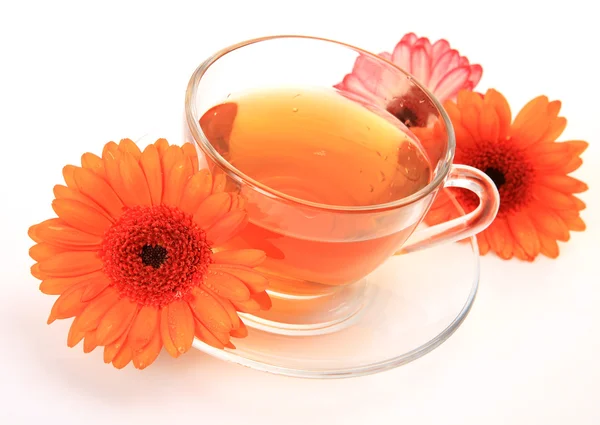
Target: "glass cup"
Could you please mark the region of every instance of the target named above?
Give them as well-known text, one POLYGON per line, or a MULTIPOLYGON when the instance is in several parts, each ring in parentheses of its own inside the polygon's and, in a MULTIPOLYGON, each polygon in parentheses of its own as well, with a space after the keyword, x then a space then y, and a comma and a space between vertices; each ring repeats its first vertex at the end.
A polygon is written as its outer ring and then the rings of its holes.
POLYGON ((444 243, 462 240, 485 229, 495 218, 499 205, 499 196, 495 186, 485 173, 467 166, 452 164, 455 148, 454 132, 446 112, 430 92, 410 75, 382 57, 340 42, 306 36, 275 36, 246 41, 224 49, 208 58, 194 72, 187 87, 185 103, 185 141, 194 143, 199 153, 201 167, 207 167, 216 175, 224 175, 226 190, 241 194, 246 200, 248 223, 240 235, 227 243, 226 248, 256 248, 266 252, 268 258, 259 268, 270 280, 269 293, 274 304, 270 310, 253 316, 245 315, 247 324, 264 330, 291 335, 309 335, 335 331, 351 322, 369 300, 364 296, 369 274, 394 254, 403 254, 444 243), (229 122, 211 129, 201 123, 201 118, 212 108, 227 101, 231 94, 285 87, 304 87, 335 91, 335 87, 358 63, 372 70, 371 77, 362 86, 371 88, 362 95, 356 91, 339 93, 419 140, 428 157, 432 173, 429 184, 407 196, 384 203, 358 206, 328 205, 281 192, 238 170, 215 149, 219 137, 229 137, 235 118, 235 107, 229 122), (440 191, 450 187, 466 189, 479 199, 479 205, 465 216, 415 231, 440 191))

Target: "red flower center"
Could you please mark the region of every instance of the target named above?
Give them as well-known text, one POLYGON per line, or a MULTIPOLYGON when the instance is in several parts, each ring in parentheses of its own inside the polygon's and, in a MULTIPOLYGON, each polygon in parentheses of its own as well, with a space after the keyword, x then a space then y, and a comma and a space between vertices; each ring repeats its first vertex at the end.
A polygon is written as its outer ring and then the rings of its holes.
POLYGON ((121 295, 141 304, 161 307, 183 297, 203 281, 211 260, 212 252, 206 238, 206 233, 194 223, 192 216, 183 212, 176 207, 161 206, 137 206, 126 210, 117 222, 106 232, 100 254, 104 264, 104 271, 121 295))
MULTIPOLYGON (((532 165, 522 150, 512 144, 510 138, 509 140, 486 144, 475 149, 467 149, 457 150, 455 162, 472 166, 481 170, 487 174, 495 184, 499 192, 501 201, 498 216, 517 211, 531 200, 531 190, 534 174, 532 165)), ((472 192, 460 191, 459 200, 469 211, 475 208, 478 204, 478 199, 472 192)))

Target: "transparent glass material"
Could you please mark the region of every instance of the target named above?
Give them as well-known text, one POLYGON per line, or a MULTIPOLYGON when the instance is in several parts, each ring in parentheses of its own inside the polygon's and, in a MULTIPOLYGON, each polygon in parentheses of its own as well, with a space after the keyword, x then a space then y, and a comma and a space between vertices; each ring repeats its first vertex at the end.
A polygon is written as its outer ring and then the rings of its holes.
MULTIPOLYGON (((344 327, 336 332, 299 338, 274 333, 268 329, 249 328, 249 336, 235 342, 237 349, 218 350, 198 340, 194 340, 194 347, 215 357, 266 372, 304 378, 347 378, 382 372, 408 363, 430 352, 449 338, 465 320, 474 302, 479 282, 479 258, 476 237, 470 237, 467 242, 443 244, 428 249, 392 257, 368 277, 362 309, 344 327)), ((464 214, 457 203, 453 203, 459 215, 464 214)), ((427 231, 431 229, 421 224, 419 230, 427 231)))
MULTIPOLYGON (((227 190, 240 193, 246 200, 249 222, 242 235, 232 240, 226 248, 256 248, 264 250, 268 257, 260 270, 269 277, 273 306, 269 311, 245 318, 248 325, 266 332, 291 336, 314 336, 340 332, 360 316, 373 295, 373 279, 389 279, 375 271, 391 256, 464 239, 482 230, 492 222, 498 209, 499 197, 493 182, 483 173, 473 168, 452 164, 455 144, 452 126, 443 108, 431 94, 408 74, 382 58, 357 48, 329 40, 296 36, 278 36, 247 41, 220 51, 200 65, 190 79, 185 99, 186 141, 195 143, 201 157, 214 174, 225 176, 227 190), (429 184, 405 196, 382 203, 354 206, 321 203, 280 191, 242 172, 226 160, 215 146, 232 136, 232 129, 239 117, 233 113, 230 121, 211 127, 200 123, 206 113, 217 105, 225 103, 231 94, 287 87, 317 88, 331 91, 352 69, 357 60, 374 68, 374 79, 395 78, 396 91, 393 99, 385 99, 396 105, 420 105, 427 113, 419 128, 406 128, 401 120, 392 114, 379 110, 366 100, 349 93, 340 94, 363 106, 368 113, 378 114, 390 123, 418 136, 427 131, 427 136, 422 139, 432 172, 429 184), (459 187, 472 191, 480 200, 478 207, 468 215, 430 228, 415 231, 439 192, 443 187, 459 187)), ((403 270, 399 275, 388 278, 404 280, 403 270)))

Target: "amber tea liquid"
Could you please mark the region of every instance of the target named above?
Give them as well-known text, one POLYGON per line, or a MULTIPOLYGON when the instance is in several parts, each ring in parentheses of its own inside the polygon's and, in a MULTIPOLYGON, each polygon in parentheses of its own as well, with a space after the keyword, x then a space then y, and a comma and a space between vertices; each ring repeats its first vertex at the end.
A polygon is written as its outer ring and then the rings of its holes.
MULTIPOLYGON (((407 197, 427 185, 431 178, 431 167, 419 144, 385 111, 375 112, 332 89, 282 88, 230 95, 225 102, 208 110, 200 121, 202 129, 215 149, 231 164, 244 174, 276 191, 306 201, 328 205, 349 207, 378 205, 407 197)), ((287 291, 295 287, 304 290, 311 285, 342 285, 352 283, 368 274, 395 252, 410 235, 418 223, 415 219, 399 224, 396 231, 380 236, 374 236, 380 222, 373 217, 341 212, 313 221, 324 227, 322 235, 306 237, 296 231, 291 234, 286 229, 297 227, 306 229, 313 222, 294 223, 294 214, 287 214, 281 224, 271 221, 268 226, 261 224, 261 217, 269 214, 269 207, 253 206, 249 202, 249 223, 240 235, 228 243, 228 248, 256 248, 264 250, 269 257, 261 269, 273 276, 272 286, 287 286, 287 291)), ((322 216, 328 212, 316 212, 322 216)))

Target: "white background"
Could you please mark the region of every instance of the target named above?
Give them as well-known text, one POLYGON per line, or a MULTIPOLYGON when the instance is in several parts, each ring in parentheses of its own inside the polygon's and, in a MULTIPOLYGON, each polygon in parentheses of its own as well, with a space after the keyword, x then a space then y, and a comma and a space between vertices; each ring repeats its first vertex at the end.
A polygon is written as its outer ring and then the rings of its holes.
POLYGON ((0 216, 2 227, 0 244, 0 424, 36 423, 89 424, 347 424, 600 424, 600 295, 598 246, 599 232, 600 120, 598 116, 598 44, 600 37, 592 1, 578 1, 390 1, 362 0, 358 3, 318 1, 196 1, 186 4, 174 1, 134 3, 108 2, 7 1, 0 4, 0 216), (29 273, 27 226, 51 216, 52 186, 61 180, 60 169, 66 162, 76 163, 84 151, 98 152, 106 141, 151 133, 177 140, 181 134, 184 91, 190 74, 209 53, 245 38, 282 33, 299 33, 334 38, 375 51, 390 50, 408 30, 433 39, 444 37, 473 61, 484 65, 484 74, 479 89, 495 87, 504 93, 515 110, 540 93, 563 101, 563 113, 570 121, 563 138, 585 139, 592 142, 576 175, 592 186, 582 197, 589 207, 582 213, 589 229, 562 246, 559 260, 540 259, 532 264, 504 262, 490 256, 483 258, 481 287, 473 311, 456 334, 434 352, 406 366, 374 376, 338 381, 312 381, 270 375, 223 362, 194 351, 175 361, 163 354, 147 371, 117 370, 102 363, 100 349, 88 356, 65 346, 68 323, 44 324, 54 298, 42 295, 29 273))

